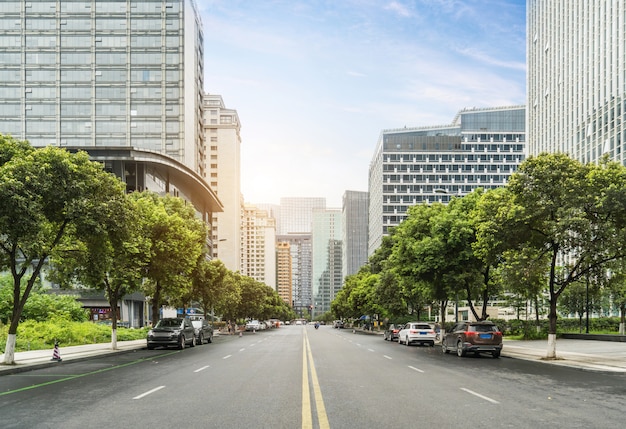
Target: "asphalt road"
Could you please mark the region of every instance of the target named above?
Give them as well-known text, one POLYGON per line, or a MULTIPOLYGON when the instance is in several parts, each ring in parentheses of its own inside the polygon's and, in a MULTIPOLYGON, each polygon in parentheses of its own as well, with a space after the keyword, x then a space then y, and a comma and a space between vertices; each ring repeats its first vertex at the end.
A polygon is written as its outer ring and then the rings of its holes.
POLYGON ((440 428, 463 427, 525 428, 602 428, 623 426, 626 403, 626 375, 595 373, 515 359, 483 357, 459 358, 452 354, 444 355, 438 347, 405 346, 383 341, 380 336, 359 335, 325 326, 317 330, 310 326, 288 326, 241 337, 217 336, 214 343, 183 350, 141 350, 0 377, 0 428, 61 428, 116 427, 253 429, 258 428, 440 428))

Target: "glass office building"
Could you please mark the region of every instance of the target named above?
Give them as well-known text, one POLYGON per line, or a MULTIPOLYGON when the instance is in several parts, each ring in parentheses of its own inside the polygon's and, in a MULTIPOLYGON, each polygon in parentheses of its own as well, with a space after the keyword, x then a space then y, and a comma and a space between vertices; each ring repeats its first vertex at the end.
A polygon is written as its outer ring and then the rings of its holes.
POLYGON ((527 5, 527 77, 529 154, 534 155, 544 152, 563 152, 584 163, 597 161, 605 154, 618 161, 624 162, 624 143, 626 104, 626 2, 599 0, 556 0, 548 1, 528 0, 527 5))
POLYGON ((192 201, 205 220, 210 223, 210 212, 221 210, 221 204, 206 181, 206 149, 202 128, 203 62, 203 34, 199 15, 194 0, 33 0, 25 1, 3 0, 0 4, 0 96, 4 102, 0 106, 0 132, 21 140, 27 140, 34 146, 54 145, 72 150, 84 150, 125 181, 129 191, 147 189, 180 196, 192 201))
POLYGON ((429 127, 382 130, 369 170, 369 216, 368 255, 372 255, 392 227, 399 225, 407 216, 407 210, 411 205, 438 202, 447 203, 452 196, 463 196, 478 188, 488 189, 503 186, 526 156, 525 106, 495 108, 469 109, 460 111, 450 125, 429 127))

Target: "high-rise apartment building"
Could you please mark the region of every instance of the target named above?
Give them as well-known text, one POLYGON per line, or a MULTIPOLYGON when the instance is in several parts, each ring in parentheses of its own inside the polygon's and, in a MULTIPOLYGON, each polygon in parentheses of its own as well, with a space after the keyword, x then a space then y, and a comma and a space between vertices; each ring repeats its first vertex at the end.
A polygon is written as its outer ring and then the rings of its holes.
POLYGON ((291 307, 293 306, 292 266, 291 245, 287 242, 282 242, 278 241, 276 245, 276 275, 277 291, 282 300, 291 307))
POLYGON ((292 299, 294 311, 301 315, 313 303, 312 292, 312 240, 311 233, 305 233, 301 234, 295 234, 281 235, 277 236, 277 244, 284 243, 289 245, 291 259, 292 275, 292 299))
POLYGON ((225 208, 222 212, 214 213, 212 225, 213 257, 222 261, 227 268, 232 271, 239 271, 241 260, 241 226, 243 199, 241 192, 241 177, 240 157, 241 139, 240 134, 241 124, 236 110, 227 109, 221 96, 212 94, 205 94, 203 99, 205 140, 207 143, 209 156, 206 162, 206 170, 209 174, 207 180, 225 208))
POLYGON ((368 262, 368 225, 369 193, 360 191, 345 191, 342 204, 342 216, 343 228, 342 243, 343 247, 342 252, 342 271, 343 277, 357 273, 361 267, 368 262))
POLYGON ((622 1, 590 0, 553 0, 549 1, 527 0, 527 72, 529 154, 536 155, 542 152, 563 152, 584 163, 595 162, 605 154, 621 162, 625 162, 624 145, 626 130, 626 19, 626 3, 622 1))
POLYGON ((203 63, 203 32, 199 14, 193 0, 144 1, 90 0, 43 0, 13 1, 0 1, 0 132, 40 147, 51 145, 87 152, 126 182, 129 191, 147 189, 179 196, 191 201, 206 222, 211 223, 212 213, 222 210, 220 202, 206 181, 205 160, 207 155, 202 123, 203 63))
POLYGON ((312 214, 312 280, 314 301, 313 306, 313 317, 318 316, 330 310, 330 305, 336 294, 343 287, 342 264, 342 211, 338 209, 315 209, 312 214))
POLYGON ((388 235, 390 228, 397 226, 406 218, 408 208, 415 204, 439 202, 447 203, 452 196, 463 196, 478 188, 488 189, 503 186, 525 157, 526 143, 525 106, 470 109, 460 111, 450 125, 418 128, 382 130, 369 170, 369 212, 368 255, 372 254, 380 246, 383 236, 388 235))
POLYGON ((263 210, 259 210, 255 205, 244 204, 242 222, 240 274, 250 277, 271 287, 276 290, 276 230, 274 219, 268 216, 267 212, 263 210))

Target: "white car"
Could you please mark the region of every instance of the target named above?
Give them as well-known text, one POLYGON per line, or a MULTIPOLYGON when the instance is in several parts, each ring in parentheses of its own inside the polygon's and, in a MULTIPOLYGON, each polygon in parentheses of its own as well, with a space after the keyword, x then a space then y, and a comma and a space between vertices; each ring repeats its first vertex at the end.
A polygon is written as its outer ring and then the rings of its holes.
POLYGON ((399 331, 398 338, 398 342, 401 344, 405 344, 408 346, 412 344, 419 344, 421 345, 426 344, 432 347, 434 346, 436 339, 436 333, 430 324, 423 322, 409 322, 399 331))
POLYGON ((253 331, 260 330, 261 328, 260 322, 257 320, 252 320, 248 322, 245 327, 246 331, 253 331))

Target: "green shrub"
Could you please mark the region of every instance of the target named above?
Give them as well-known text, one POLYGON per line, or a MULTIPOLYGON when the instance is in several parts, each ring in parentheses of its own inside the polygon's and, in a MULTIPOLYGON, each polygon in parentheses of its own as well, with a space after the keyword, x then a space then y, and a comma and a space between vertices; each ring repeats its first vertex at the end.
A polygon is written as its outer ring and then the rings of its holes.
MULTIPOLYGON (((67 346, 98 343, 106 343, 111 341, 111 327, 107 325, 96 324, 91 322, 80 322, 70 321, 57 317, 50 321, 42 322, 30 320, 23 322, 19 325, 16 340, 16 352, 31 350, 52 349, 56 339, 62 347, 67 346)), ((124 341, 146 339, 147 328, 134 329, 130 328, 117 328, 117 341, 124 341)), ((8 331, 8 325, 0 325, 0 352, 4 353, 8 331)))

